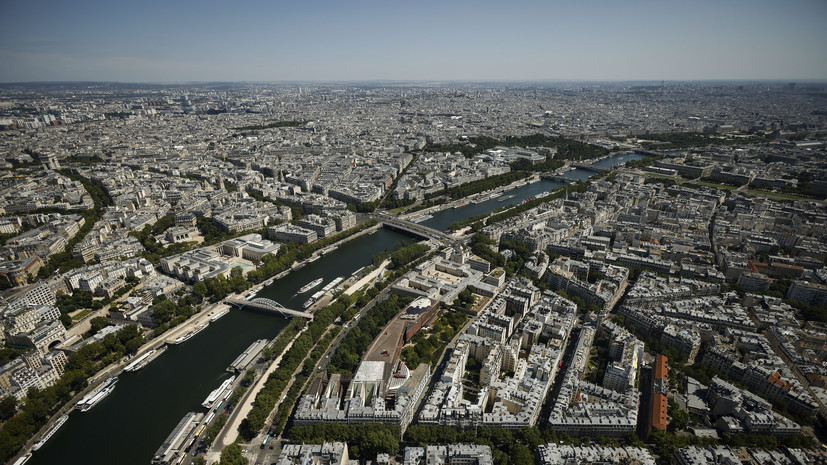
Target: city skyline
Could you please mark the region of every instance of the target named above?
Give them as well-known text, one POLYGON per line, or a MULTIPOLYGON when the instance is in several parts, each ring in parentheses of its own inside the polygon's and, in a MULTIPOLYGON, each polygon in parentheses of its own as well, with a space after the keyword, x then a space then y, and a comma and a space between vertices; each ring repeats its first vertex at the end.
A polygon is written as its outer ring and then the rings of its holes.
POLYGON ((827 33, 820 24, 827 11, 827 3, 804 0, 782 4, 771 2, 701 2, 670 4, 643 1, 627 3, 592 1, 571 5, 525 1, 507 8, 493 2, 437 4, 391 5, 376 2, 273 5, 253 1, 231 9, 214 1, 205 3, 118 5, 93 1, 81 5, 47 1, 36 4, 7 4, 0 7, 0 82, 59 81, 176 82, 252 81, 574 81, 827 80, 827 63, 817 58, 824 55, 827 33))

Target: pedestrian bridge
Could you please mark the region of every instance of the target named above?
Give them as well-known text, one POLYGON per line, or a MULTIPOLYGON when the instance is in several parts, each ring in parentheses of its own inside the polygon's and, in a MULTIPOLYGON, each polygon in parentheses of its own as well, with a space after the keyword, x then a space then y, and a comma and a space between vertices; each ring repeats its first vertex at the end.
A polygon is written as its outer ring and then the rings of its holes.
POLYGON ((288 309, 279 303, 267 298, 255 298, 249 301, 235 298, 226 298, 226 302, 239 308, 244 308, 258 310, 268 313, 274 313, 286 318, 296 317, 300 317, 308 319, 312 319, 314 317, 310 313, 288 309))

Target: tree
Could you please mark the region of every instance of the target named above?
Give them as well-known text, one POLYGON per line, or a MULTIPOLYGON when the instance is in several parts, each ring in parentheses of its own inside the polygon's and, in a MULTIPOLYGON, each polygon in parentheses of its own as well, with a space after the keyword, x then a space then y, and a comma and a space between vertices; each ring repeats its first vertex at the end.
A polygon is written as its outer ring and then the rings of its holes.
POLYGON ((156 324, 165 323, 169 321, 174 317, 176 309, 176 305, 171 301, 166 299, 159 302, 153 306, 153 318, 156 324))
POLYGON ((229 287, 232 292, 239 293, 245 290, 250 287, 250 283, 244 278, 242 268, 238 266, 232 268, 230 278, 227 282, 229 287))
POLYGON ((230 286, 226 278, 222 274, 215 277, 207 278, 204 282, 209 294, 214 302, 217 302, 224 299, 231 291, 230 286))
POLYGON ((669 425, 669 431, 681 431, 685 429, 688 425, 688 414, 683 410, 675 403, 674 408, 671 412, 671 422, 669 425))
POLYGON ((206 285, 202 282, 198 282, 193 285, 192 290, 193 294, 201 301, 206 296, 208 291, 206 285))
POLYGON ((109 320, 105 317, 100 316, 94 318, 90 321, 91 327, 90 333, 95 334, 105 327, 110 325, 109 320))
POLYGON ((124 347, 127 353, 136 353, 144 343, 143 336, 139 338, 135 338, 131 339, 126 343, 124 347))
POLYGON ((13 396, 9 395, 4 397, 0 401, 0 419, 5 421, 12 417, 16 413, 17 407, 17 399, 13 396))
POLYGON ((545 442, 542 437, 538 428, 534 427, 524 427, 517 431, 516 435, 520 442, 528 446, 532 450, 537 448, 537 447, 545 442))
POLYGON ((242 455, 240 446, 237 444, 231 444, 222 450, 220 458, 220 465, 248 465, 248 460, 242 455))
POLYGON ((532 452, 529 448, 522 444, 514 443, 510 448, 510 463, 513 465, 533 465, 534 461, 532 452))

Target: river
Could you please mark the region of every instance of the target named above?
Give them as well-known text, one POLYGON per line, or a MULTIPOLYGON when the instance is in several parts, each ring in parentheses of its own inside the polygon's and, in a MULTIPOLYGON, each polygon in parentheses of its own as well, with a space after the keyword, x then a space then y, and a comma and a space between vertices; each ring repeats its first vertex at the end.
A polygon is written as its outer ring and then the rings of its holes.
MULTIPOLYGON (((173 345, 160 357, 138 372, 122 374, 114 392, 86 413, 73 411, 65 425, 30 459, 28 465, 72 464, 81 463, 89 465, 101 464, 148 465, 154 453, 185 414, 190 411, 203 411, 200 402, 227 377, 226 367, 255 340, 263 338, 272 339, 286 326, 286 319, 235 309, 183 344, 173 345)), ((373 256, 384 250, 390 250, 403 241, 413 244, 417 239, 395 231, 381 229, 374 233, 359 237, 264 288, 256 296, 270 298, 290 308, 301 309, 301 305, 314 290, 297 296, 298 289, 319 276, 327 283, 339 276, 348 276, 359 268, 369 265, 373 256)), ((505 206, 517 204, 544 191, 550 192, 564 184, 553 181, 541 180, 504 192, 502 197, 441 211, 422 224, 444 231, 449 224, 505 206)), ((597 163, 607 166, 643 157, 635 154, 619 154, 597 163)), ((585 179, 595 173, 579 169, 563 174, 572 179, 585 179)))
MULTIPOLYGON (((448 208, 432 214, 433 218, 423 221, 421 224, 440 230, 446 230, 451 223, 464 220, 471 217, 487 213, 498 208, 512 206, 520 203, 524 200, 546 191, 551 192, 565 184, 559 182, 542 179, 536 182, 504 192, 501 197, 496 198, 477 203, 472 202, 457 208, 448 208)), ((602 159, 595 163, 597 165, 611 167, 633 160, 644 158, 644 156, 634 153, 622 153, 602 159)), ((578 168, 561 174, 562 176, 576 181, 589 179, 595 172, 578 168)))
MULTIPOLYGON (((179 345, 171 345, 163 355, 138 372, 122 374, 114 392, 86 413, 72 411, 69 419, 40 450, 34 453, 28 465, 75 464, 99 464, 148 465, 156 451, 184 415, 190 411, 203 411, 200 402, 229 375, 224 370, 255 340, 263 338, 272 339, 286 326, 287 320, 278 317, 234 309, 189 340, 179 345)), ((301 309, 301 304, 312 292, 296 296, 299 288, 315 278, 323 276, 326 283, 338 276, 346 276, 371 263, 372 256, 386 249, 391 250, 400 242, 414 243, 417 239, 395 231, 381 229, 372 234, 364 235, 345 244, 316 261, 278 280, 259 292, 258 296, 271 298, 290 308, 301 309)))

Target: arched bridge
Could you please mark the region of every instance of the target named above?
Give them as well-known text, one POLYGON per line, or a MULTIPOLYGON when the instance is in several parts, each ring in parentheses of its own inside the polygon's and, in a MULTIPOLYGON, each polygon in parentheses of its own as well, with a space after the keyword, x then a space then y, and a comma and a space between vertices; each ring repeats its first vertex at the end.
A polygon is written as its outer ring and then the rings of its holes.
POLYGON ((288 318, 296 316, 311 319, 313 318, 312 314, 304 312, 288 309, 279 303, 267 298, 255 298, 249 301, 241 299, 231 298, 226 298, 227 303, 234 305, 240 308, 246 308, 260 310, 269 313, 276 313, 284 317, 288 318))

